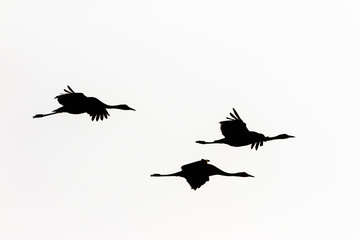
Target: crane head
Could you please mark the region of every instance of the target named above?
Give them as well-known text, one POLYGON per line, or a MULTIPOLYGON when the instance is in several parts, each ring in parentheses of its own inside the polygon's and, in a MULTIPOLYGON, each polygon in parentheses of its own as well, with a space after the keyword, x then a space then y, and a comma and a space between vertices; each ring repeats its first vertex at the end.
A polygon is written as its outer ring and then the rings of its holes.
POLYGON ((277 137, 280 139, 294 138, 296 137, 294 136, 293 136, 285 134, 281 134, 277 137))
POLYGON ((123 110, 129 110, 136 111, 136 110, 132 108, 125 104, 120 104, 122 105, 118 105, 114 108, 117 108, 123 110))

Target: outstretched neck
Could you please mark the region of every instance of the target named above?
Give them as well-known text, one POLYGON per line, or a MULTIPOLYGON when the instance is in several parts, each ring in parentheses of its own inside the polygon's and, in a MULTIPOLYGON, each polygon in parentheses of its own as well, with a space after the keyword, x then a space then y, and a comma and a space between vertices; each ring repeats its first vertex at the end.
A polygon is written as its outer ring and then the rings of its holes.
POLYGON ((278 134, 278 136, 270 137, 265 137, 265 141, 268 141, 280 139, 279 136, 278 134))
POLYGON ((228 176, 237 176, 233 173, 230 173, 222 171, 221 171, 217 173, 217 175, 228 176))
POLYGON ((115 105, 106 105, 108 104, 104 105, 107 107, 105 108, 114 109, 124 109, 126 105, 125 104, 115 105))
POLYGON ((225 172, 219 169, 217 173, 213 175, 231 176, 240 176, 238 174, 240 173, 231 173, 225 172))
POLYGON ((236 173, 229 173, 222 170, 214 166, 209 164, 208 166, 207 164, 207 168, 206 171, 209 176, 217 175, 226 176, 236 176, 236 173))
POLYGON ((216 174, 218 175, 228 176, 243 177, 255 177, 245 172, 229 173, 222 171, 221 171, 216 174))
POLYGON ((294 136, 292 136, 285 134, 281 134, 273 137, 265 137, 265 140, 263 141, 268 141, 280 139, 294 138, 294 136))
POLYGON ((135 111, 135 109, 131 108, 127 105, 126 104, 114 105, 109 105, 105 104, 105 107, 109 109, 116 109, 127 110, 131 110, 135 111))

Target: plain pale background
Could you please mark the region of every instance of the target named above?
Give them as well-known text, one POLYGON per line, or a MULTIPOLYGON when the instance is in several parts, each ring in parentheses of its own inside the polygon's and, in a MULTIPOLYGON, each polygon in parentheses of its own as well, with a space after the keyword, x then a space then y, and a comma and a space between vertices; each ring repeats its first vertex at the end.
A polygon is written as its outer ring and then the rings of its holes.
POLYGON ((360 203, 359 124, 360 4, 356 1, 280 1, 196 1, 145 1, 95 1, 3 0, 0 5, 0 111, 0 238, 5 240, 20 239, 207 239, 273 239, 280 240, 359 239, 360 203), (60 106, 54 98, 68 85, 88 96, 94 96, 109 104, 126 103, 138 111, 134 112, 110 110, 110 118, 101 122, 92 122, 89 116, 62 114, 40 119, 31 119, 34 114, 50 112, 60 106), (218 122, 224 120, 234 106, 249 129, 271 136, 283 133, 295 135, 296 139, 280 140, 266 143, 256 152, 249 147, 235 148, 224 145, 198 145, 195 140, 213 140, 222 138, 218 122), (228 172, 246 171, 256 178, 235 178, 215 176, 197 191, 193 191, 183 178, 150 178, 150 173, 176 173, 182 165, 202 159, 210 159, 211 163, 228 172))

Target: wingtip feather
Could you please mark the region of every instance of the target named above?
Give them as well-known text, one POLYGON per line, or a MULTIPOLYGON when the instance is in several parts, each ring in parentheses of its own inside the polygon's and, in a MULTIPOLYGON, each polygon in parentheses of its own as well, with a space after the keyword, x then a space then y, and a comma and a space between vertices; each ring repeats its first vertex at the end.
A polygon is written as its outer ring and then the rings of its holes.
POLYGON ((75 93, 71 88, 69 85, 67 85, 68 89, 73 93, 75 93))
POLYGON ((236 110, 235 109, 234 107, 233 110, 237 118, 240 119, 240 117, 236 110))

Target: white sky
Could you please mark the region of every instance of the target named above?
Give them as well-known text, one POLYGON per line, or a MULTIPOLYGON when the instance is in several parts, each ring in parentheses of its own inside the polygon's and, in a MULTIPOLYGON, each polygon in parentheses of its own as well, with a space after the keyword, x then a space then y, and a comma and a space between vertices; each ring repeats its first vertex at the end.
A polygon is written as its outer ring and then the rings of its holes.
POLYGON ((278 240, 359 239, 360 202, 359 125, 360 3, 356 1, 279 1, 197 1, 138 0, 126 1, 48 1, 3 0, 0 4, 0 105, 1 109, 0 134, 0 239, 158 239, 245 239, 249 240, 274 239, 278 240), (112 110, 110 118, 102 122, 91 122, 90 116, 62 114, 41 119, 31 119, 34 114, 48 112, 59 107, 54 97, 62 92, 66 85, 89 96, 94 96, 109 104, 126 103, 138 111, 132 112, 112 110), (269 142, 257 151, 220 145, 198 145, 195 140, 214 140, 221 137, 218 121, 225 120, 233 106, 250 129, 270 136, 285 133, 297 136, 293 139, 269 142), (212 164, 228 172, 245 171, 257 177, 251 179, 214 177, 197 191, 193 191, 183 178, 150 178, 150 174, 177 172, 182 165, 202 159, 210 159, 212 164))

